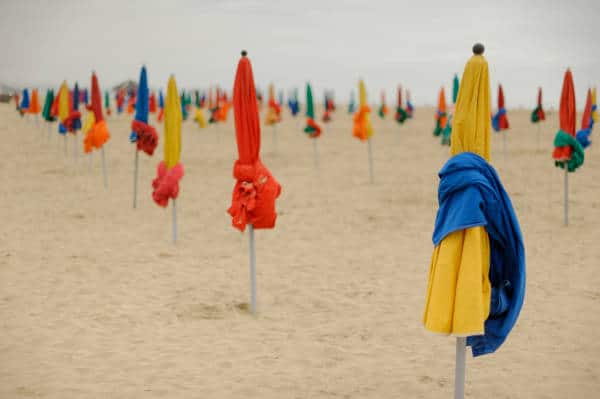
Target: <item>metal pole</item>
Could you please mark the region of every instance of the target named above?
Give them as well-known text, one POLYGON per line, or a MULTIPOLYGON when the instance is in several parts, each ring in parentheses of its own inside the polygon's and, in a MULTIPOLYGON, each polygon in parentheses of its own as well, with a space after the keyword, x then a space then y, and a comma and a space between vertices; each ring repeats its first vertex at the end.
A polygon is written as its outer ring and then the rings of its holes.
POLYGON ((564 163, 565 176, 564 177, 564 222, 565 226, 568 226, 568 191, 568 163, 566 160, 564 163))
POLYGON ((137 205, 137 190, 138 170, 138 166, 139 152, 137 149, 137 145, 135 145, 134 148, 135 152, 134 171, 134 182, 133 203, 133 208, 135 209, 137 205))
POLYGON ((464 399, 465 378, 466 360, 466 337, 457 337, 456 346, 456 353, 455 376, 455 386, 454 399, 464 399))
POLYGON ((176 205, 176 201, 174 198, 172 201, 172 228, 172 237, 173 243, 177 243, 177 216, 176 205))
POLYGON ((77 159, 78 157, 78 153, 77 149, 78 145, 78 141, 76 132, 75 131, 74 138, 74 151, 73 149, 74 158, 77 159))
POLYGON ((67 145, 67 137, 68 133, 65 133, 64 136, 65 140, 64 141, 64 148, 65 156, 69 155, 68 154, 67 145))
POLYGON ((506 160, 506 130, 504 130, 502 131, 503 143, 503 156, 505 162, 506 160))
POLYGON ((277 152, 277 127, 276 129, 277 124, 275 123, 274 122, 272 133, 273 131, 272 139, 273 137, 273 142, 274 152, 277 152))
POLYGON ((252 314, 256 314, 257 309, 256 302, 256 269, 255 250, 254 229, 252 224, 248 224, 249 232, 249 244, 250 266, 250 280, 251 298, 250 309, 252 314))
POLYGON ((370 179, 370 183, 374 183, 374 175, 373 166, 372 151, 371 140, 370 138, 366 141, 368 141, 368 155, 369 167, 370 179))
POLYGON ((537 149, 539 152, 540 147, 540 143, 541 125, 541 121, 538 121, 537 124, 538 129, 537 130, 537 149))
POLYGON ((102 164, 103 180, 104 186, 106 190, 107 187, 107 174, 105 156, 105 149, 103 145, 101 149, 102 160, 102 164))
POLYGON ((314 157, 316 169, 319 170, 320 168, 319 156, 317 139, 313 137, 312 142, 313 140, 314 157))

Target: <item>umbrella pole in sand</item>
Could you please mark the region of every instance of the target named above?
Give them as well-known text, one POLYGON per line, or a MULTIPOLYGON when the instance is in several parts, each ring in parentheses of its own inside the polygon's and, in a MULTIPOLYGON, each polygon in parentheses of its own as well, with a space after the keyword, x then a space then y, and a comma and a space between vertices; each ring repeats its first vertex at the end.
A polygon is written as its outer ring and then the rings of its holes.
POLYGON ((252 314, 256 314, 257 309, 256 304, 256 267, 255 250, 254 229, 253 224, 248 224, 249 232, 249 246, 250 268, 250 289, 251 293, 250 310, 252 314))
POLYGON ((313 143, 314 157, 315 166, 318 171, 320 168, 320 164, 318 146, 317 139, 312 139, 313 143))
POLYGON ((137 147, 134 147, 135 151, 134 169, 134 173, 133 194, 133 208, 135 209, 137 205, 137 190, 138 172, 139 154, 139 150, 138 152, 137 147))
POLYGON ((537 126, 537 148, 538 152, 540 148, 540 144, 541 126, 541 121, 538 121, 537 126))
POLYGON ((565 174, 564 179, 564 226, 568 226, 569 215, 568 214, 568 207, 569 203, 568 198, 568 173, 569 175, 567 162, 565 162, 564 165, 565 174))
POLYGON ((456 346, 455 383, 454 399, 464 399, 465 374, 466 364, 466 337, 457 337, 456 346))
POLYGON ((176 201, 177 200, 173 199, 172 204, 172 240, 174 244, 177 242, 177 218, 176 201))
POLYGON ((106 166, 105 153, 105 149, 103 145, 101 149, 102 159, 102 165, 103 181, 104 187, 106 190, 107 186, 107 173, 106 166))
POLYGON ((272 136, 274 152, 277 152, 277 123, 274 123, 273 126, 272 132, 272 136))
POLYGON ((67 143, 67 137, 69 135, 65 133, 64 136, 65 140, 64 141, 64 150, 65 156, 68 156, 67 143))
POLYGON ((50 140, 51 134, 51 125, 52 124, 48 123, 47 130, 47 139, 50 140))
POLYGON ((374 183, 374 173, 373 168, 372 149, 371 140, 370 138, 367 140, 368 144, 368 155, 369 167, 370 183, 374 183))
POLYGON ((506 160, 506 130, 504 130, 502 131, 503 143, 503 158, 505 162, 506 160))
POLYGON ((73 154, 75 159, 78 159, 78 150, 77 152, 78 143, 77 134, 75 133, 73 137, 74 137, 74 147, 73 154))

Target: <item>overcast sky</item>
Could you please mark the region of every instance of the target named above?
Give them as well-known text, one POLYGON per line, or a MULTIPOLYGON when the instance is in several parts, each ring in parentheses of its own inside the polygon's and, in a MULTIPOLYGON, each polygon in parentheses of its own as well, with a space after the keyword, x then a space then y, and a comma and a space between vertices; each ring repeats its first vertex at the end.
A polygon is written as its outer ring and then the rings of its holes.
POLYGON ((345 101, 361 76, 365 79, 371 102, 378 102, 381 89, 387 90, 388 103, 395 102, 395 89, 399 83, 410 88, 417 104, 434 104, 439 87, 445 85, 449 95, 453 73, 461 73, 474 41, 485 43, 495 103, 496 84, 500 81, 504 87, 507 105, 530 107, 534 104, 538 85, 544 87, 544 102, 549 106, 557 104, 565 68, 571 67, 574 75, 578 107, 582 107, 587 87, 600 83, 600 46, 597 35, 600 18, 600 0, 550 0, 438 1, 280 0, 177 0, 97 0, 0 0, 0 31, 2 54, 0 58, 0 82, 13 86, 58 86, 62 80, 88 85, 92 68, 96 70, 102 87, 108 87, 128 78, 138 79, 140 64, 146 63, 151 87, 165 87, 169 74, 174 73, 180 87, 194 88, 217 84, 231 89, 240 50, 247 49, 253 65, 257 85, 265 88, 271 80, 279 88, 303 87, 306 81, 312 82, 320 101, 323 88, 335 89, 338 101, 345 101))

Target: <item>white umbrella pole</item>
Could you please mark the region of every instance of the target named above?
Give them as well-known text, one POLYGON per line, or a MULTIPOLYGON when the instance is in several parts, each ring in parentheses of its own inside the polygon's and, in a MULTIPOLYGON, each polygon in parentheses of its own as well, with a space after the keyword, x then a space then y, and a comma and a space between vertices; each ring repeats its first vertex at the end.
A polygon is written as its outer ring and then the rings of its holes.
POLYGON ((48 122, 47 131, 47 139, 50 140, 51 134, 51 123, 48 122))
POLYGON ((317 140, 318 139, 314 138, 311 140, 313 141, 314 157, 315 165, 317 170, 321 169, 320 168, 320 164, 318 146, 317 140))
POLYGON ((173 243, 177 243, 177 216, 176 205, 176 201, 177 200, 173 199, 172 204, 172 230, 172 237, 173 243))
POLYGON ((455 386, 454 399, 464 399, 465 378, 466 360, 466 337, 457 337, 456 344, 455 386))
POLYGON ((134 180, 133 189, 134 187, 133 194, 133 208, 135 209, 137 205, 137 189, 138 173, 139 151, 137 150, 137 146, 134 146, 135 153, 134 168, 134 180))
POLYGON ((77 135, 76 133, 73 135, 74 139, 74 147, 73 154, 75 159, 79 158, 78 157, 78 150, 77 152, 78 142, 77 135))
POLYGON ((504 130, 502 131, 503 143, 503 158, 505 162, 506 160, 506 130, 504 130))
POLYGON ((374 183, 374 175, 373 166, 372 151, 371 140, 370 138, 366 141, 368 141, 368 156, 369 166, 370 182, 373 183, 374 183))
POLYGON ((103 183, 106 190, 107 187, 107 175, 105 155, 105 149, 103 145, 101 149, 102 159, 102 167, 103 179, 103 183))
POLYGON ((67 139, 68 133, 65 133, 64 136, 64 148, 65 156, 69 155, 68 154, 67 145, 67 139))
POLYGON ((537 123, 538 127, 537 132, 537 149, 539 152, 540 147, 540 143, 541 125, 541 121, 538 121, 537 123))
POLYGON ((274 151, 275 152, 277 152, 277 127, 276 129, 277 123, 274 123, 273 125, 272 136, 274 151))
POLYGON ((567 162, 564 162, 564 168, 565 172, 564 181, 564 222, 565 226, 568 226, 568 204, 568 173, 569 175, 567 162))
POLYGON ((257 307, 256 306, 256 267, 255 250, 254 229, 252 224, 248 224, 249 232, 249 245, 250 267, 250 280, 251 298, 250 309, 252 314, 256 314, 257 307))

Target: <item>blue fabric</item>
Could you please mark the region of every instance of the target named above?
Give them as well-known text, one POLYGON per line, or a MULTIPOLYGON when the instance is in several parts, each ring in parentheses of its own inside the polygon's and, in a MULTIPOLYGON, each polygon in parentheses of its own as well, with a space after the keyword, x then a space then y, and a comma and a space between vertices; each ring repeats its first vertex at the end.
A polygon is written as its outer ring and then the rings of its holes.
POLYGON ((492 126, 494 130, 494 131, 499 132, 500 130, 499 121, 500 117, 506 114, 506 109, 504 108, 500 108, 496 114, 492 117, 492 126))
POLYGON ((61 123, 59 123, 58 128, 59 135, 60 134, 65 135, 67 132, 67 130, 65 126, 61 123))
POLYGON ((161 109, 164 108, 164 99, 162 90, 160 90, 159 93, 159 106, 161 109))
POLYGON ((576 134, 576 138, 583 148, 587 148, 591 143, 592 142, 588 139, 591 133, 591 128, 586 128, 588 129, 583 129, 578 131, 576 134))
MULTIPOLYGON (((140 73, 140 77, 138 85, 138 89, 136 103, 136 108, 135 119, 146 124, 148 123, 149 107, 149 90, 147 80, 147 74, 145 66, 143 66, 140 73)), ((132 130, 129 138, 132 143, 136 142, 138 138, 137 134, 132 130)))
POLYGON ((299 101, 296 99, 289 99, 288 101, 288 105, 293 116, 296 116, 299 112, 299 101))
POLYGON ((86 87, 83 92, 83 101, 85 105, 89 104, 88 90, 86 87))
POLYGON ((492 353, 498 349, 508 336, 518 317, 524 300, 525 290, 525 251, 519 224, 511 202, 495 170, 481 157, 473 153, 465 152, 452 157, 439 172, 440 180, 438 191, 439 206, 433 236, 433 243, 437 246, 449 233, 477 226, 484 226, 490 238, 490 271, 489 276, 492 287, 490 314, 485 323, 484 335, 470 336, 467 340, 467 345, 471 346, 473 356, 477 356, 492 353))
POLYGON ((21 102, 20 109, 26 110, 29 109, 30 103, 29 94, 28 89, 23 89, 22 94, 22 98, 21 102))
POLYGON ((80 92, 78 87, 78 83, 76 82, 74 86, 73 93, 73 109, 76 111, 78 111, 79 105, 79 100, 80 92))

